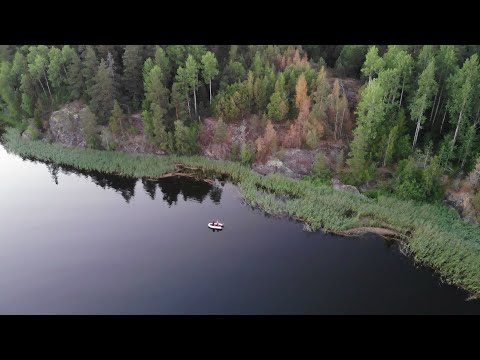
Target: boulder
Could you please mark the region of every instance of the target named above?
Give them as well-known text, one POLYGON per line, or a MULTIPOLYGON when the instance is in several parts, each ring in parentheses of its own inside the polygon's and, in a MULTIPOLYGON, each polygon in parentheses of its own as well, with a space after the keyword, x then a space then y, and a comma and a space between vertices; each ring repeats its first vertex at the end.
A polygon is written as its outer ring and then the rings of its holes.
POLYGON ((333 180, 332 178, 332 183, 333 189, 345 192, 348 192, 356 194, 361 195, 360 191, 354 186, 343 184, 341 183, 339 179, 335 178, 333 180))
POLYGON ((276 174, 280 174, 290 178, 297 179, 301 178, 301 176, 293 171, 285 165, 282 161, 277 158, 269 157, 269 160, 264 164, 254 164, 252 168, 254 171, 262 175, 276 174))
POLYGON ((74 147, 85 147, 85 141, 81 132, 80 113, 86 106, 79 102, 74 102, 67 105, 61 109, 52 113, 49 120, 49 127, 53 142, 59 143, 65 146, 74 147))

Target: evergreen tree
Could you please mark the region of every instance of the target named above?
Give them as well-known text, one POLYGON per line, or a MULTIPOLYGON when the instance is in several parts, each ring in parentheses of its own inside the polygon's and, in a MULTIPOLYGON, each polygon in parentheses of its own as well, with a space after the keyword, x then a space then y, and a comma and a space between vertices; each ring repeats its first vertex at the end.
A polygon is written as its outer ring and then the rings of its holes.
POLYGON ((160 47, 157 47, 155 54, 155 65, 159 66, 164 76, 164 82, 165 86, 170 83, 171 77, 171 66, 170 61, 164 50, 160 47))
POLYGON ((83 64, 83 70, 82 70, 85 86, 85 92, 90 100, 92 97, 92 90, 94 86, 95 82, 95 76, 97 72, 99 64, 96 56, 95 51, 92 46, 87 46, 85 50, 85 58, 83 64))
POLYGON ((74 100, 79 99, 83 96, 84 88, 84 78, 82 74, 82 66, 81 61, 79 56, 74 52, 72 55, 71 65, 69 66, 67 74, 67 79, 70 95, 70 99, 74 100))
POLYGON ((82 129, 82 133, 87 147, 94 149, 99 148, 100 142, 98 135, 96 126, 97 122, 95 115, 90 109, 91 108, 87 107, 80 112, 80 117, 82 129))
POLYGON ((94 84, 91 90, 92 99, 90 103, 92 109, 98 117, 100 124, 105 124, 108 120, 113 108, 114 102, 114 91, 112 78, 108 70, 106 61, 103 58, 101 61, 94 79, 94 84))
POLYGON ((118 135, 122 133, 124 129, 123 120, 124 122, 124 115, 122 110, 117 101, 118 100, 114 100, 114 103, 112 113, 109 122, 109 127, 112 133, 116 135, 118 135))
POLYGON ((123 81, 126 97, 134 110, 137 110, 140 106, 143 97, 142 74, 143 68, 142 49, 142 45, 126 45, 123 57, 123 67, 124 65, 123 81))

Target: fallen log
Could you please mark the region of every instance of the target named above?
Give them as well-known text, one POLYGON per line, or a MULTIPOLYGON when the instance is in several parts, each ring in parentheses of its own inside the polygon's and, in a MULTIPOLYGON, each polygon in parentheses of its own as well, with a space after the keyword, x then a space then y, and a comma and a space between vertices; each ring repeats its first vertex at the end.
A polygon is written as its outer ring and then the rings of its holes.
POLYGON ((154 181, 165 178, 178 176, 181 177, 186 177, 195 179, 201 181, 203 181, 211 185, 215 185, 215 181, 210 179, 203 179, 200 177, 196 176, 192 174, 177 172, 172 172, 163 175, 157 178, 145 178, 148 180, 154 181))

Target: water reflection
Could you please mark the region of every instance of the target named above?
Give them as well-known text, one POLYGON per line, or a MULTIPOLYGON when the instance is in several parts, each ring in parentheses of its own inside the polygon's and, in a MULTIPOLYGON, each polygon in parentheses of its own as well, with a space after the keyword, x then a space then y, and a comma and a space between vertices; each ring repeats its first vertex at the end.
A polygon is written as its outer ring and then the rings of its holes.
POLYGON ((49 174, 44 164, 23 164, 14 155, 7 155, 0 146, 0 194, 2 213, 0 220, 0 314, 294 314, 480 314, 480 302, 465 301, 467 294, 451 286, 440 283, 438 277, 428 269, 416 267, 410 259, 403 256, 394 242, 384 242, 377 236, 340 237, 318 232, 313 233, 303 232, 301 223, 269 216, 258 210, 252 211, 238 198, 238 188, 231 184, 217 187, 183 178, 171 178, 158 181, 150 181, 75 171, 49 165, 49 174), (228 224, 226 228, 213 234, 205 225, 215 217, 228 224), (180 200, 181 206, 172 207, 160 206, 163 196, 170 200, 172 205, 180 200), (118 195, 128 199, 136 198, 127 205, 118 195), (179 219, 185 219, 180 226, 171 226, 179 219), (182 203, 181 197, 192 200, 182 203))
POLYGON ((51 175, 53 180, 57 186, 59 184, 58 181, 58 175, 60 170, 61 170, 59 166, 55 164, 46 164, 47 168, 51 175))
POLYGON ((212 189, 210 192, 210 198, 215 204, 219 204, 221 200, 222 193, 223 189, 217 186, 216 186, 212 188, 212 189))
POLYGON ((143 179, 142 178, 142 182, 144 190, 150 197, 153 201, 155 199, 156 191, 158 183, 154 181, 143 179))
POLYGON ((177 203, 180 193, 183 197, 184 201, 191 200, 202 203, 211 191, 215 191, 216 187, 207 183, 185 178, 172 178, 161 179, 158 184, 163 194, 163 200, 167 202, 169 206, 177 203))
MULTIPOLYGON (((208 183, 187 178, 177 177, 173 177, 154 181, 145 179, 141 179, 143 189, 149 196, 154 201, 159 187, 163 195, 163 200, 168 203, 169 207, 178 202, 179 195, 182 195, 184 201, 192 200, 201 203, 209 196, 213 203, 220 204, 223 191, 221 187, 224 183, 213 186, 208 183)), ((120 194, 128 204, 135 195, 135 188, 139 179, 101 173, 94 171, 81 171, 72 167, 60 166, 50 163, 46 163, 47 168, 50 173, 55 184, 59 185, 59 178, 58 176, 60 172, 66 175, 74 174, 88 179, 104 189, 112 189, 120 194)), ((36 162, 38 161, 30 159, 23 160, 36 162)))

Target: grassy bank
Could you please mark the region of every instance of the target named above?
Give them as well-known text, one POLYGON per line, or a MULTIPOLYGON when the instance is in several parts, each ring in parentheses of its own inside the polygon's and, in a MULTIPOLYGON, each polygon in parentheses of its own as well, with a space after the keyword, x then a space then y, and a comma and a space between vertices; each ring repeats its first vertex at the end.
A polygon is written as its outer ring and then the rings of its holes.
POLYGON ((157 156, 93 150, 65 148, 59 145, 22 139, 18 130, 9 128, 4 135, 4 144, 8 150, 20 155, 34 157, 43 161, 48 161, 63 165, 73 166, 81 170, 93 170, 127 176, 155 178, 175 170, 176 162, 208 172, 229 174, 231 180, 238 184, 247 203, 260 208, 273 215, 286 215, 304 221, 306 230, 316 230, 322 228, 327 231, 339 233, 355 228, 366 227, 379 227, 392 230, 408 241, 403 242, 404 249, 418 261, 437 270, 446 282, 455 284, 473 293, 480 293, 480 228, 463 222, 457 213, 443 206, 404 201, 388 197, 373 199, 353 194, 335 191, 331 187, 296 181, 280 176, 260 176, 240 164, 226 161, 214 161, 201 157, 161 157, 157 156))

